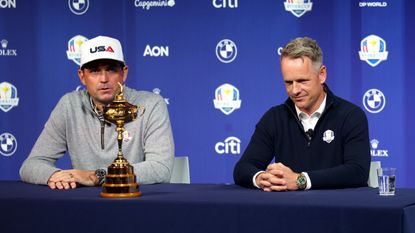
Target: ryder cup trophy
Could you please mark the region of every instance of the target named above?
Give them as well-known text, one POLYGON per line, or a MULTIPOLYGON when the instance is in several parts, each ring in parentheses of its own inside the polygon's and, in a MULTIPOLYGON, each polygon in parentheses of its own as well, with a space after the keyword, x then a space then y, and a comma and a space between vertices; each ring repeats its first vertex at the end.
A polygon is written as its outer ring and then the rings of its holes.
POLYGON ((114 101, 110 104, 104 107, 104 118, 108 121, 116 125, 116 130, 118 134, 117 138, 118 142, 118 152, 117 157, 109 167, 105 178, 105 182, 102 187, 101 197, 108 198, 127 198, 140 196, 139 185, 136 181, 136 177, 133 168, 123 156, 122 147, 124 127, 125 123, 133 121, 137 116, 139 110, 142 110, 140 116, 144 115, 145 109, 142 105, 138 107, 127 102, 124 97, 123 87, 119 82, 120 92, 115 97, 114 101))

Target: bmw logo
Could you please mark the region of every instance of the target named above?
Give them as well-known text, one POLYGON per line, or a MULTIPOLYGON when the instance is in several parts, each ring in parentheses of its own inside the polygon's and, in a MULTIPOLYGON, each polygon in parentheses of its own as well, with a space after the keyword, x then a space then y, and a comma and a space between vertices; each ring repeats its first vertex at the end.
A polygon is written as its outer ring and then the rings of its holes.
POLYGON ((235 43, 231 40, 227 39, 223 39, 217 44, 216 49, 216 55, 219 60, 224 63, 229 63, 233 61, 236 58, 237 54, 237 48, 235 43))
POLYGON ((386 103, 386 99, 384 95, 380 90, 376 89, 371 89, 367 91, 366 92, 363 97, 363 104, 366 110, 371 113, 378 113, 384 109, 386 103))
POLYGON ((0 154, 6 156, 10 156, 14 154, 17 148, 17 141, 15 137, 12 134, 8 133, 4 133, 0 135, 0 154))
POLYGON ((85 13, 88 10, 89 6, 89 0, 68 0, 68 4, 71 11, 73 13, 77 15, 81 15, 85 13))

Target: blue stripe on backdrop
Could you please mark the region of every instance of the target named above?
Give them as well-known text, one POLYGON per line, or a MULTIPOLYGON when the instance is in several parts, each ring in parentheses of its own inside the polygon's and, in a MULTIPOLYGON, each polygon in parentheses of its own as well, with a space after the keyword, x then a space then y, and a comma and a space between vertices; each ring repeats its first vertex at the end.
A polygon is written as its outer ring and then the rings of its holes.
MULTIPOLYGON (((398 167, 398 187, 415 187, 414 172, 415 161, 412 150, 415 110, 410 90, 414 84, 415 68, 410 62, 415 51, 414 16, 411 11, 415 4, 409 0, 381 1, 358 1, 304 0, 306 4, 312 4, 311 11, 286 11, 283 0, 205 0, 201 1, 183 0, 84 0, 89 4, 85 13, 81 14, 84 6, 75 0, 64 1, 42 0, 37 1, 5 0, 0 2, 0 40, 2 45, 0 56, 1 83, 7 82, 16 87, 19 104, 6 111, 0 111, 0 135, 12 134, 18 143, 17 150, 11 155, 0 155, 0 179, 18 179, 18 169, 29 153, 52 109, 63 94, 76 89, 80 84, 76 73, 78 65, 67 57, 68 41, 79 34, 89 39, 101 34, 120 38, 130 71, 127 84, 134 88, 152 91, 156 89, 167 100, 175 137, 177 155, 189 155, 192 182, 207 183, 231 183, 233 167, 248 143, 256 123, 267 109, 284 101, 286 96, 278 62, 278 49, 291 39, 300 36, 309 36, 315 38, 323 49, 328 70, 328 84, 336 94, 355 103, 365 109, 363 99, 365 95, 371 98, 376 97, 386 101, 382 111, 376 114, 365 110, 369 120, 373 160, 381 161, 384 165, 398 167), (227 115, 214 107, 215 89, 226 83, 232 84, 240 93, 241 107, 227 115), (370 35, 384 45, 379 51, 388 52, 387 59, 367 62, 359 58, 361 44, 370 35), (237 52, 234 61, 227 63, 221 62, 215 52, 218 43, 229 38, 236 46, 237 52), (162 3, 168 6, 142 7, 152 2, 162 3), (371 89, 376 89, 381 92, 366 92, 371 89), (228 138, 237 145, 226 143, 228 138), (71 12, 70 5, 76 6, 71 12)), ((10 145, 2 140, 2 153, 6 153, 10 145)), ((67 159, 59 164, 69 167, 71 162, 67 159)), ((381 102, 371 102, 373 111, 381 102)))

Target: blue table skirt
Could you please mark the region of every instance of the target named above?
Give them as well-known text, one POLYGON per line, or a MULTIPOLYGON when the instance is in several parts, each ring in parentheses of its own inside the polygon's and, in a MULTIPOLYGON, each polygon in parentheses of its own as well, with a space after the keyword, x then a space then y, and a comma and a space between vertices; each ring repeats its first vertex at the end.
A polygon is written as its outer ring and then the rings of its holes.
POLYGON ((415 189, 398 189, 396 196, 384 197, 379 196, 377 189, 365 188, 330 190, 315 190, 291 192, 277 192, 269 193, 258 190, 246 189, 235 185, 213 184, 161 184, 140 186, 142 197, 131 199, 104 199, 99 196, 101 189, 97 187, 83 187, 71 190, 50 190, 47 186, 33 185, 15 181, 0 181, 0 233, 17 232, 21 233, 36 232, 85 232, 144 233, 151 232, 160 233, 164 232, 191 233, 203 232, 210 233, 260 233, 273 232, 277 233, 292 232, 341 233, 360 232, 415 233, 415 189))

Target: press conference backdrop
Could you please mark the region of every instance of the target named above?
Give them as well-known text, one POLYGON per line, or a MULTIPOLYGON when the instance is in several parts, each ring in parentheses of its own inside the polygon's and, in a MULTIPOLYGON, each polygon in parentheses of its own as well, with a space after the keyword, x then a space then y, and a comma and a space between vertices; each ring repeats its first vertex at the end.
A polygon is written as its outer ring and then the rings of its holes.
MULTIPOLYGON (((0 0, 0 180, 18 179, 18 169, 29 153, 56 103, 63 94, 84 88, 77 77, 80 44, 98 35, 112 36, 121 40, 129 69, 128 86, 157 93, 164 97, 169 109, 175 140, 176 154, 189 156, 190 162, 191 181, 195 183, 231 183, 233 167, 244 151, 254 130, 255 125, 266 110, 282 102, 287 98, 279 67, 279 51, 289 40, 301 36, 308 36, 317 40, 324 52, 324 62, 328 70, 327 83, 334 93, 362 107, 369 119, 372 161, 381 161, 383 166, 397 167, 397 186, 402 187, 415 187, 415 132, 414 79, 415 29, 414 1, 408 0, 370 1, 298 0, 69 0, 0 0)), ((57 165, 64 168, 71 167, 67 154, 57 165)))

